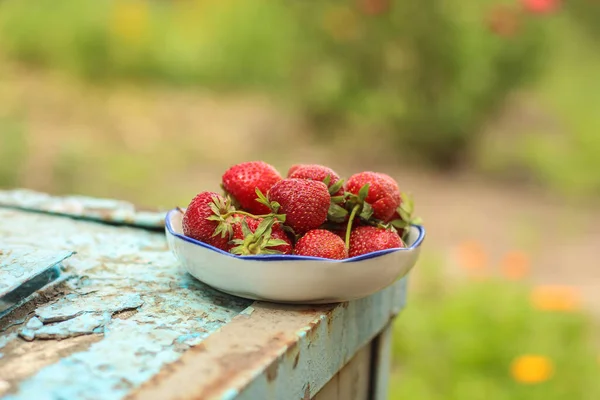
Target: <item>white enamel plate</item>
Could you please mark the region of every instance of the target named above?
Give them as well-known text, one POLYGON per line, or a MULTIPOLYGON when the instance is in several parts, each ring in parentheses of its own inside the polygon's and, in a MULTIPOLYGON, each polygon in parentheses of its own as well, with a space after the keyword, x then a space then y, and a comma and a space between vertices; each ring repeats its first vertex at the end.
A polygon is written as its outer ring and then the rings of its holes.
POLYGON ((218 290, 241 297, 257 300, 286 303, 318 304, 341 302, 365 297, 385 288, 406 275, 416 263, 425 234, 423 226, 412 226, 405 248, 389 249, 342 260, 332 260, 313 257, 293 255, 272 255, 238 256, 185 236, 182 227, 182 213, 175 208, 167 214, 165 228, 169 247, 186 270, 197 279, 218 290))

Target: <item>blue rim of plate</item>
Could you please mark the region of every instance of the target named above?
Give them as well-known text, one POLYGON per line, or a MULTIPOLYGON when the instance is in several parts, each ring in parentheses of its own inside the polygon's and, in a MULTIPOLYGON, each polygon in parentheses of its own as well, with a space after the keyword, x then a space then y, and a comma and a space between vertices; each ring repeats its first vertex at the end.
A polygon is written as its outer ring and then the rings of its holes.
POLYGON ((401 251, 410 251, 419 247, 422 243, 425 237, 426 232, 424 227, 420 225, 411 225, 419 231, 419 235, 415 241, 411 246, 403 248, 397 248, 382 250, 353 257, 341 260, 335 260, 317 257, 294 255, 284 255, 282 254, 268 255, 242 256, 236 255, 176 232, 171 225, 171 217, 172 213, 181 212, 177 208, 169 211, 165 218, 165 225, 166 229, 171 235, 187 242, 213 251, 235 259, 261 261, 321 261, 342 263, 347 262, 354 262, 379 257, 388 254, 401 251))

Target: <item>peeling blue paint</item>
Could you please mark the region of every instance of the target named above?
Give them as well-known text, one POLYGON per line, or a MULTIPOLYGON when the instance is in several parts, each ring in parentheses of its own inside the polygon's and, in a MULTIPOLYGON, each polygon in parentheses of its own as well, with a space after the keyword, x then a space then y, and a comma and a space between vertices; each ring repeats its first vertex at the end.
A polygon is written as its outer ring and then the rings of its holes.
POLYGON ((85 295, 79 296, 75 294, 71 294, 53 304, 46 305, 39 308, 35 311, 37 317, 44 323, 63 321, 76 317, 84 313, 99 313, 103 312, 113 314, 120 311, 138 308, 144 303, 138 293, 133 294, 128 294, 112 296, 92 295, 85 295))
POLYGON ((69 251, 51 251, 34 247, 21 245, 13 246, 3 244, 0 250, 0 318, 34 292, 54 280, 61 274, 55 266, 73 253, 69 251))
POLYGON ((28 210, 32 210, 84 219, 151 228, 163 228, 166 212, 155 211, 157 212, 138 210, 133 204, 120 200, 94 198, 83 196, 72 196, 58 197, 26 189, 7 191, 0 191, 0 206, 28 210))
POLYGON ((66 356, 54 364, 45 367, 20 383, 17 391, 5 398, 10 400, 37 399, 118 399, 151 378, 165 365, 177 360, 186 349, 199 343, 249 306, 250 301, 220 293, 199 282, 181 270, 166 246, 164 234, 123 226, 114 226, 44 214, 0 208, 0 242, 13 246, 21 245, 32 246, 41 243, 51 251, 74 251, 78 253, 64 261, 65 271, 74 277, 64 283, 68 292, 56 301, 39 307, 35 312, 38 322, 30 320, 22 333, 29 338, 63 339, 80 333, 103 334, 102 339, 90 345, 88 349, 66 356), (99 320, 105 312, 109 315, 126 309, 134 309, 133 314, 99 320))
POLYGON ((20 332, 20 336, 26 340, 30 341, 36 339, 64 339, 92 333, 98 328, 104 327, 111 319, 111 313, 107 312, 102 314, 94 313, 84 313, 65 321, 44 325, 40 320, 35 317, 30 320, 25 328, 20 332), (35 324, 31 324, 32 321, 36 321, 35 324))

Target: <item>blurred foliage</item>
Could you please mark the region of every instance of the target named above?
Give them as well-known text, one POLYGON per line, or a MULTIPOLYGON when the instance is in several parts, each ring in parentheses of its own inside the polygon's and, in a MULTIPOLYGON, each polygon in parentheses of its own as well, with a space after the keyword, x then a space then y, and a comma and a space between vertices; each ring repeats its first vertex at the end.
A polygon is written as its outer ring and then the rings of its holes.
MULTIPOLYGON (((528 174, 530 179, 565 195, 587 196, 600 194, 600 137, 597 133, 600 129, 600 120, 597 115, 597 105, 600 100, 600 81, 597 77, 600 66, 600 53, 597 46, 600 36, 588 35, 592 31, 583 24, 575 23, 568 13, 556 15, 548 22, 548 41, 553 44, 547 58, 548 67, 538 83, 532 90, 536 102, 543 107, 546 121, 539 127, 533 129, 525 125, 503 135, 504 143, 494 141, 478 149, 478 164, 484 171, 502 175, 516 169, 518 174, 528 174)), ((600 13, 600 3, 590 4, 590 13, 600 13)), ((579 7, 579 1, 566 3, 569 7, 579 7)))
POLYGON ((21 121, 14 117, 4 116, 0 115, 0 187, 7 187, 16 186, 19 180, 20 175, 23 171, 25 160, 26 162, 27 146, 26 136, 21 121))
MULTIPOLYGON (((258 2, 251 0, 184 0, 180 1, 108 0, 93 1, 7 0, 0 2, 0 55, 34 65, 56 69, 102 84, 118 81, 153 82, 190 87, 207 87, 222 90, 268 92, 298 110, 319 137, 340 133, 354 143, 357 134, 363 143, 376 140, 393 146, 398 161, 419 160, 442 169, 475 160, 478 168, 501 175, 513 170, 566 193, 588 194, 600 192, 600 147, 595 109, 600 91, 595 76, 600 64, 597 48, 599 4, 588 0, 548 1, 559 6, 551 13, 536 14, 525 10, 526 0, 486 0, 467 3, 457 0, 419 2, 383 0, 325 0, 318 2, 258 2), (536 128, 517 132, 515 141, 503 133, 504 151, 494 141, 486 148, 479 145, 489 123, 502 109, 508 95, 520 89, 532 90, 562 131, 558 138, 536 128)), ((59 152, 66 160, 56 167, 56 176, 65 176, 79 157, 76 148, 64 148, 59 152)), ((77 184, 67 177, 62 189, 72 189, 77 184)))
POLYGON ((591 319, 577 310, 566 312, 541 311, 531 306, 528 286, 494 278, 482 281, 470 281, 458 283, 458 287, 450 287, 432 263, 418 266, 420 272, 427 271, 423 283, 411 286, 408 304, 395 325, 394 350, 394 363, 396 372, 392 374, 390 399, 451 400, 487 399, 492 400, 531 400, 596 399, 600 397, 599 367, 593 343, 593 329, 591 319), (547 381, 530 384, 519 380, 526 377, 511 374, 511 365, 519 356, 537 354, 555 369, 547 381))
POLYGON ((301 2, 257 2, 249 0, 210 1, 206 0, 167 2, 138 0, 85 2, 70 0, 57 3, 51 0, 35 0, 25 3, 15 0, 5 0, 0 7, 0 46, 10 55, 24 61, 73 71, 95 81, 111 78, 150 79, 172 83, 275 91, 295 105, 313 122, 320 133, 329 131, 332 123, 378 134, 391 134, 405 157, 420 157, 438 166, 455 166, 484 123, 503 101, 507 93, 531 79, 538 71, 543 32, 538 21, 516 12, 503 13, 496 10, 496 1, 488 0, 464 6, 459 0, 419 2, 381 0, 301 2), (513 26, 518 32, 518 39, 507 28, 513 26))

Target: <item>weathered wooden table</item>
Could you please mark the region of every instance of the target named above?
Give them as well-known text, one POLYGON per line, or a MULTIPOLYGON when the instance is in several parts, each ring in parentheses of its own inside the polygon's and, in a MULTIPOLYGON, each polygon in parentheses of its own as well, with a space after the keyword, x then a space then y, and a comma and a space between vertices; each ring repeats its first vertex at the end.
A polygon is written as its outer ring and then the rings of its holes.
POLYGON ((167 248, 162 228, 163 213, 138 211, 129 203, 80 197, 56 198, 30 191, 0 191, 0 397, 4 399, 161 399, 385 399, 390 359, 391 322, 404 305, 406 279, 374 295, 358 301, 326 306, 288 306, 251 301, 223 294, 204 285, 181 270, 167 248))

